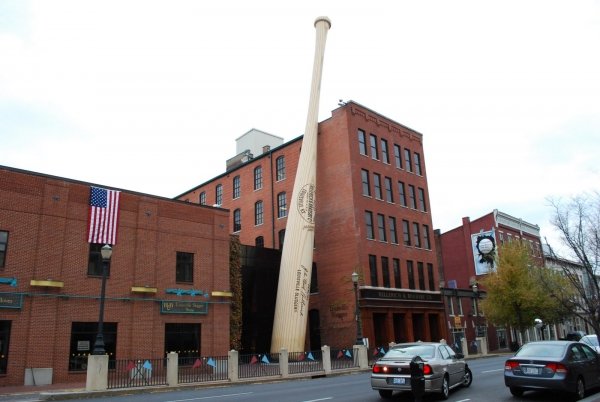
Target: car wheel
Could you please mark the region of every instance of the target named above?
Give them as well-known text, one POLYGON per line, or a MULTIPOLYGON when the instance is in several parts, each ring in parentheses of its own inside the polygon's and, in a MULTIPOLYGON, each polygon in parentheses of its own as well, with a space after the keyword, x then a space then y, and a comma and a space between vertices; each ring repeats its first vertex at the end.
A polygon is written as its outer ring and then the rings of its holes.
POLYGON ((463 387, 469 387, 471 384, 473 379, 471 370, 467 367, 466 366, 462 384, 463 387))
POLYGON ((583 399, 585 396, 585 385, 583 380, 580 376, 577 380, 576 387, 576 396, 577 400, 583 399))
POLYGON ((513 396, 519 397, 523 395, 524 391, 523 389, 515 387, 510 387, 510 391, 513 396))
POLYGON ((379 390, 379 394, 381 398, 388 399, 389 399, 392 397, 393 391, 391 390, 379 390))
POLYGON ((444 376, 442 382, 442 384, 440 392, 440 396, 442 400, 447 400, 449 397, 449 381, 448 376, 444 376))

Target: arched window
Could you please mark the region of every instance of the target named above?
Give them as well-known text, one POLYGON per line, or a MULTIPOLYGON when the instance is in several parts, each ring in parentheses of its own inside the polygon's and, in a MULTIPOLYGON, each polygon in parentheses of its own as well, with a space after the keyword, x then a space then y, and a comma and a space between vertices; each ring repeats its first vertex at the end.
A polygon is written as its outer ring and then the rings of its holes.
POLYGON ((255 204, 255 225, 259 225, 263 224, 263 202, 259 200, 255 204))
POLYGON ((235 209, 233 215, 233 232, 237 232, 241 230, 241 210, 239 209, 235 209))
POLYGON ((241 183, 240 176, 235 176, 233 179, 233 199, 236 199, 240 197, 241 185, 241 183))
POLYGON ((278 218, 282 218, 287 216, 287 212, 286 193, 282 192, 277 195, 277 214, 278 218))
POLYGON ((221 184, 219 184, 216 186, 215 195, 215 204, 217 204, 219 206, 223 205, 222 204, 222 202, 223 188, 221 184))
POLYGON ((257 248, 261 248, 264 247, 264 237, 262 236, 257 236, 255 240, 255 245, 257 248))
POLYGON ((276 180, 278 181, 282 180, 286 178, 285 165, 285 160, 284 156, 281 156, 276 159, 276 180))
POLYGON ((202 205, 206 205, 206 192, 201 192, 199 196, 199 204, 202 205))
POLYGON ((263 184, 262 166, 257 166, 254 170, 254 190, 258 190, 262 188, 263 184))
POLYGON ((279 248, 282 249, 283 247, 285 236, 285 229, 283 229, 278 232, 279 237, 279 248))

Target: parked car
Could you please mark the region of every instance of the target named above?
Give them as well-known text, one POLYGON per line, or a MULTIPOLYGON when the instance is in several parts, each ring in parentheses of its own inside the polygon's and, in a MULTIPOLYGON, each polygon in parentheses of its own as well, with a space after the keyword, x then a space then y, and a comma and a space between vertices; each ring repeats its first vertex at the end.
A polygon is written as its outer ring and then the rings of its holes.
POLYGON ((371 379, 372 390, 377 390, 382 398, 390 398, 395 391, 411 391, 411 383, 410 362, 418 355, 423 361, 423 370, 425 382, 425 393, 438 393, 444 399, 448 398, 450 390, 459 386, 469 387, 472 382, 472 374, 462 354, 456 352, 450 347, 444 343, 424 342, 398 344, 392 347, 385 355, 375 362, 372 368, 371 379))
POLYGON ((505 364, 504 377, 505 385, 509 388, 512 395, 520 396, 527 390, 555 390, 564 391, 574 394, 578 400, 585 396, 586 390, 600 385, 600 356, 586 344, 577 342, 560 340, 561 341, 540 341, 527 343, 520 348, 514 356, 507 360, 505 364))
POLYGON ((596 352, 600 353, 600 346, 597 335, 585 335, 578 341, 585 344, 586 344, 596 351, 596 352))
POLYGON ((574 341, 579 341, 582 337, 586 335, 586 333, 582 331, 573 331, 568 333, 567 334, 565 340, 574 341))

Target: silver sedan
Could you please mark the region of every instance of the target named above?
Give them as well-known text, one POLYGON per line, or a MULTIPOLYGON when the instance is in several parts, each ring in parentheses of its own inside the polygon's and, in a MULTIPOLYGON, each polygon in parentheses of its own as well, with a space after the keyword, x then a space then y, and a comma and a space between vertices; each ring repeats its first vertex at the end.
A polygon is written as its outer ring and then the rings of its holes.
POLYGON ((462 354, 456 352, 444 343, 422 342, 396 344, 372 366, 371 383, 372 389, 377 390, 382 398, 390 398, 394 391, 412 391, 410 363, 418 356, 423 361, 422 366, 424 377, 425 393, 438 393, 442 399, 447 399, 451 389, 460 386, 469 387, 472 381, 472 374, 462 354))

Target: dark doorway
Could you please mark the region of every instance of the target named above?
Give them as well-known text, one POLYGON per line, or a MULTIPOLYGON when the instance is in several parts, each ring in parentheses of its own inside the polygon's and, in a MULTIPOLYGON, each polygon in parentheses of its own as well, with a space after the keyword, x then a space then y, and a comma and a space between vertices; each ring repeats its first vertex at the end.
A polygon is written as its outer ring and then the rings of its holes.
POLYGON ((406 331, 405 314, 393 314, 394 337, 394 343, 402 343, 407 341, 406 335, 406 331))
POLYGON ((4 375, 7 371, 8 356, 9 348, 9 344, 11 325, 11 321, 0 321, 0 374, 4 375))
POLYGON ((165 323, 165 354, 172 352, 178 353, 178 358, 197 357, 201 356, 201 324, 195 323, 165 323))
POLYGON ((412 315, 413 327, 413 341, 426 341, 424 327, 424 315, 422 314, 414 314, 412 315))
POLYGON ((428 319, 429 319, 430 339, 430 340, 435 342, 440 341, 441 337, 440 333, 439 320, 439 315, 437 314, 429 314, 428 319))
POLYGON ((375 336, 375 345, 370 345, 371 347, 375 346, 379 347, 380 346, 385 346, 386 348, 390 341, 388 338, 387 323, 387 314, 383 313, 373 313, 373 320, 375 336))
POLYGON ((319 310, 315 309, 311 309, 309 312, 309 336, 310 342, 309 349, 313 351, 317 351, 321 349, 320 324, 320 317, 319 310))

